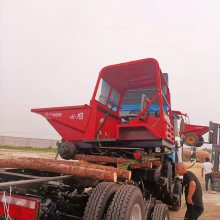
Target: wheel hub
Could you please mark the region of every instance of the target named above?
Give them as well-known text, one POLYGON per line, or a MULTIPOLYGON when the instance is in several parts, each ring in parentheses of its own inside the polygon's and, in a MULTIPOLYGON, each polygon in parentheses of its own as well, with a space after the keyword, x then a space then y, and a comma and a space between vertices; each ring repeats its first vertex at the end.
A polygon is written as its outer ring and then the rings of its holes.
POLYGON ((131 212, 130 220, 142 220, 142 212, 141 207, 139 203, 136 203, 133 207, 132 211, 131 212))
POLYGON ((192 144, 195 142, 195 137, 193 136, 188 136, 186 140, 187 143, 192 144))

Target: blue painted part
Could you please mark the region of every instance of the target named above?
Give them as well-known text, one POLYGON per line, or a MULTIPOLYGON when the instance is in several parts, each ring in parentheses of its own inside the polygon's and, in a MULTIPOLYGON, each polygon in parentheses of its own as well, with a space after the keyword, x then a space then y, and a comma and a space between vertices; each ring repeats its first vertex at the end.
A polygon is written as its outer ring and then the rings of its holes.
POLYGON ((166 158, 171 159, 174 161, 175 161, 175 152, 173 152, 171 153, 166 155, 166 158))
MULTIPOLYGON (((121 111, 140 111, 140 105, 138 104, 126 104, 121 106, 121 111)), ((150 104, 149 111, 149 112, 153 112, 152 113, 158 110, 159 110, 159 106, 156 104, 152 104, 151 106, 150 104)), ((168 106, 166 105, 165 104, 163 108, 166 112, 168 110, 168 106)))
POLYGON ((138 104, 127 104, 129 105, 126 104, 121 106, 121 111, 130 111, 135 110, 136 111, 140 111, 140 105, 138 104))

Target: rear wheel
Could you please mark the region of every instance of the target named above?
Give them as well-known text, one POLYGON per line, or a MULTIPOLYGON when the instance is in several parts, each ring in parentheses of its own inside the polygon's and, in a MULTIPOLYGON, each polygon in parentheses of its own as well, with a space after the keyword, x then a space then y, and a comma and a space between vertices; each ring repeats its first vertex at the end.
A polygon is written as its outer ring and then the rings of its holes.
POLYGON ((198 140, 199 138, 197 145, 196 143, 195 147, 201 147, 204 143, 204 138, 202 136, 198 136, 198 140))
POLYGON ((102 182, 96 186, 92 192, 86 205, 83 218, 85 220, 101 220, 105 218, 106 212, 109 205, 113 197, 119 186, 118 184, 107 182, 102 182))
POLYGON ((142 220, 143 218, 143 197, 141 192, 139 188, 135 186, 129 185, 122 185, 115 194, 113 199, 108 209, 106 217, 106 220, 142 220))
POLYGON ((144 216, 143 220, 152 220, 152 217, 154 208, 154 204, 151 202, 146 202, 144 208, 144 216))
POLYGON ((152 220, 169 220, 169 214, 167 205, 166 205, 162 203, 157 203, 154 208, 154 210, 152 220))

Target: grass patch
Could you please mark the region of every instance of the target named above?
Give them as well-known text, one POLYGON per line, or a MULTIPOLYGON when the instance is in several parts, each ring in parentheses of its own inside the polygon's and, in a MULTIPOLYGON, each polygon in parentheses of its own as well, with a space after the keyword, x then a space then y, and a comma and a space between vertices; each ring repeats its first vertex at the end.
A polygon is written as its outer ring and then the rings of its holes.
POLYGON ((5 145, 0 145, 0 149, 4 149, 8 150, 6 149, 13 150, 28 151, 47 152, 57 152, 57 148, 51 147, 52 146, 48 147, 41 147, 43 148, 28 146, 27 147, 21 146, 15 146, 17 147, 13 146, 5 145))

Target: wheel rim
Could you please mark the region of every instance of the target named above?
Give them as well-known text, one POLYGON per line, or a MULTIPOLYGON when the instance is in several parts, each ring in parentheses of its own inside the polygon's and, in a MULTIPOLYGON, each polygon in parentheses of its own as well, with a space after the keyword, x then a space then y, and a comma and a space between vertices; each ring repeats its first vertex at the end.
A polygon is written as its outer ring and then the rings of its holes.
POLYGON ((130 220, 142 220, 142 210, 140 204, 138 204, 138 203, 134 205, 132 211, 131 210, 130 220))
POLYGON ((187 137, 186 140, 187 143, 192 145, 193 144, 195 143, 196 138, 192 135, 191 135, 187 137))

